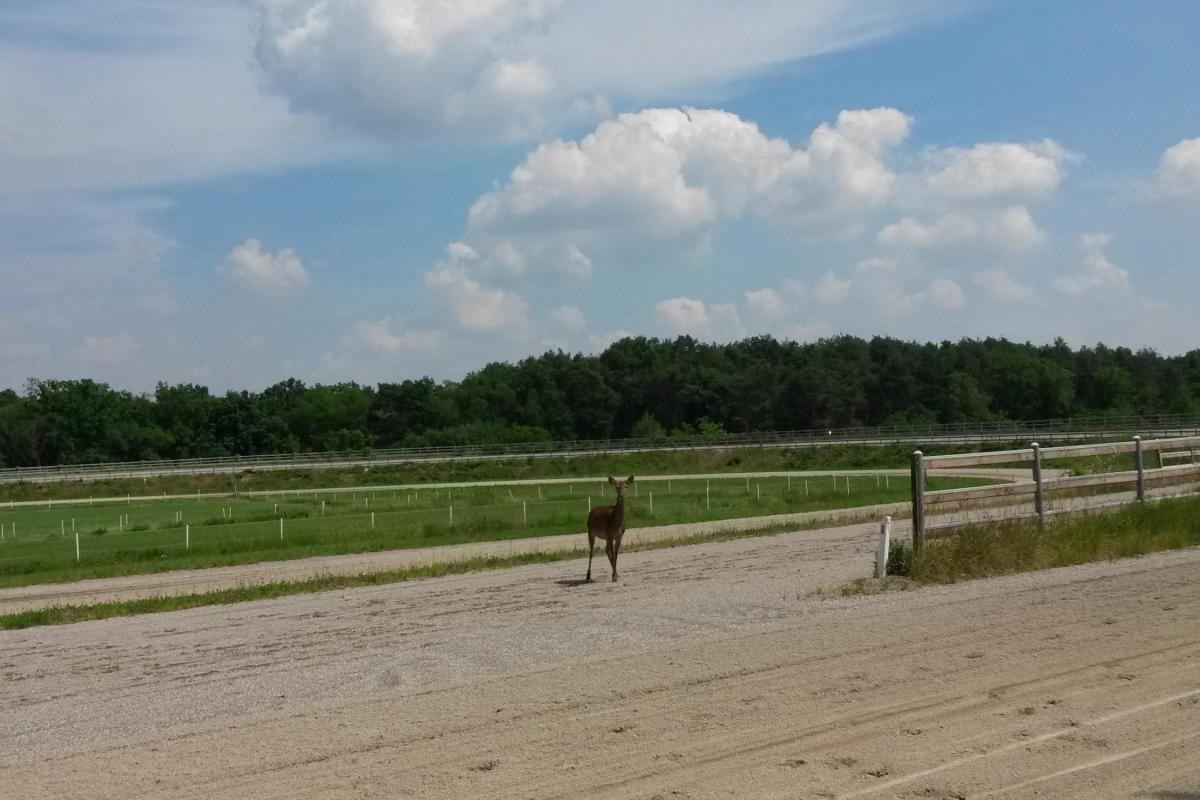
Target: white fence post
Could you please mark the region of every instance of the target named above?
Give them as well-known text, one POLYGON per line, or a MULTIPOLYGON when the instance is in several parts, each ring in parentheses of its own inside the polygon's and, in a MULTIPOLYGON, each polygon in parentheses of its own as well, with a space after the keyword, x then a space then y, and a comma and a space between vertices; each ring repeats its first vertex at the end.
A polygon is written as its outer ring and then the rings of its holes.
POLYGON ((1044 526, 1045 518, 1044 486, 1043 484, 1042 469, 1040 445, 1036 442, 1030 443, 1033 451, 1033 479, 1035 483, 1035 510, 1038 517, 1039 526, 1044 526))
POLYGON ((375 528, 375 513, 373 510, 371 513, 371 529, 374 530, 375 528))
POLYGON ((190 550, 190 523, 185 526, 185 550, 190 550))
POLYGON ((1145 475, 1142 444, 1142 440, 1139 434, 1134 436, 1135 450, 1135 468, 1137 472, 1137 498, 1139 502, 1144 502, 1145 498, 1145 475))
POLYGON ((881 524, 878 545, 877 558, 875 572, 875 578, 882 578, 887 576, 887 565, 890 548, 890 541, 892 522, 892 516, 885 516, 881 524))
POLYGON ((654 514, 653 503, 653 495, 652 490, 649 494, 649 512, 652 516, 654 514))
MULTIPOLYGON (((523 516, 523 523, 526 528, 528 526, 527 505, 527 501, 523 500, 522 502, 523 516)), ((590 503, 590 497, 589 500, 590 503)))
POLYGON ((284 521, 282 517, 279 520, 280 538, 282 542, 284 539, 284 521))
POLYGON ((80 547, 80 543, 79 539, 78 532, 75 532, 75 543, 76 555, 77 563, 80 563, 81 559, 80 547))

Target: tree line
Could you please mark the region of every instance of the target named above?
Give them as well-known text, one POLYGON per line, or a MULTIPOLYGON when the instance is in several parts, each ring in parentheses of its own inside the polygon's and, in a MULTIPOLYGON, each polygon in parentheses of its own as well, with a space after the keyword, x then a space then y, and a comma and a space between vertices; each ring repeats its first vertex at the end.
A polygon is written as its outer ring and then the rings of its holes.
POLYGON ((762 336, 726 344, 705 344, 687 336, 669 340, 631 336, 595 355, 550 352, 514 363, 494 362, 458 381, 435 381, 427 377, 367 386, 351 383, 310 386, 291 378, 259 391, 231 391, 219 396, 200 384, 159 384, 152 394, 131 393, 91 380, 30 380, 21 392, 0 390, 0 467, 435 445, 661 436, 699 433, 828 428, 867 425, 1061 418, 1086 415, 1200 413, 1200 349, 1175 357, 1102 345, 1073 349, 1061 341, 1041 346, 995 339, 920 344, 881 337, 866 340, 845 335, 802 345, 762 336))

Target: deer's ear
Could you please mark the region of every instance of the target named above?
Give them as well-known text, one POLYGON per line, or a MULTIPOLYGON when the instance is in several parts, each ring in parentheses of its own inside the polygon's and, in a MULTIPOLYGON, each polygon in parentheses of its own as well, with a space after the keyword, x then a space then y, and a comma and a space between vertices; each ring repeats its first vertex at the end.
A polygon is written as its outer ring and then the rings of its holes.
POLYGON ((610 476, 608 478, 608 482, 615 485, 616 481, 614 477, 610 476))
POLYGON ((630 475, 632 476, 629 476, 626 482, 631 485, 634 481, 634 476, 630 475))

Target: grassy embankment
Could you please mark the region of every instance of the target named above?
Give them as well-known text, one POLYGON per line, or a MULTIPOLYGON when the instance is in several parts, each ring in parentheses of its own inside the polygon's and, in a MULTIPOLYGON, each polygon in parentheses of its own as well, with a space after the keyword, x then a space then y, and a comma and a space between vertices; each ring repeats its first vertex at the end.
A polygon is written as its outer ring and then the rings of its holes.
MULTIPOLYGON (((856 446, 836 445, 818 447, 740 448, 713 450, 662 451, 590 456, 395 464, 365 468, 245 472, 235 475, 185 475, 150 478, 125 478, 93 482, 23 483, 0 485, 0 502, 14 501, 150 495, 288 490, 546 478, 591 477, 606 475, 652 475, 771 471, 878 469, 907 469, 913 444, 880 446, 856 446)), ((927 455, 977 449, 1013 449, 1029 443, 996 443, 980 447, 976 445, 935 445, 922 448, 927 455)))
POLYGON ((963 527, 951 535, 929 540, 920 556, 915 558, 907 542, 892 543, 887 579, 862 578, 850 582, 827 594, 842 595, 870 594, 893 589, 906 589, 918 584, 942 584, 1143 555, 1155 552, 1200 546, 1200 497, 1130 505, 1116 511, 1059 517, 1039 528, 1036 520, 1009 520, 963 527))

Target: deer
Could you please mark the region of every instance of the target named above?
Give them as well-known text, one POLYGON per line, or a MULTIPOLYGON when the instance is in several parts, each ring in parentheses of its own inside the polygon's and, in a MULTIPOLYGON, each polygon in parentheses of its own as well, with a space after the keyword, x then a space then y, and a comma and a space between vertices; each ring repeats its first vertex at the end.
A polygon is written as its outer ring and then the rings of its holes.
POLYGON ((586 581, 591 582, 591 571, 595 540, 599 538, 605 540, 606 553, 612 567, 612 582, 618 582, 617 562, 621 541, 626 529, 625 522, 625 492, 628 485, 634 483, 634 476, 630 476, 625 480, 617 480, 610 475, 607 480, 616 487, 617 497, 616 504, 611 506, 597 506, 590 511, 587 520, 587 531, 589 546, 589 560, 586 581))

